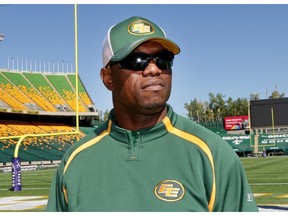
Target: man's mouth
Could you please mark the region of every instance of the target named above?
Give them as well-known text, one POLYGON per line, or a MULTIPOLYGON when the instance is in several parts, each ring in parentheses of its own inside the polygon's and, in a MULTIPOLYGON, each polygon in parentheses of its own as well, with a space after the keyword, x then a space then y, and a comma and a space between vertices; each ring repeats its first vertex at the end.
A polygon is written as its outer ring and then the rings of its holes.
POLYGON ((161 80, 152 80, 154 81, 149 81, 145 83, 142 87, 142 89, 147 90, 157 91, 158 90, 163 89, 165 85, 163 81, 161 80))

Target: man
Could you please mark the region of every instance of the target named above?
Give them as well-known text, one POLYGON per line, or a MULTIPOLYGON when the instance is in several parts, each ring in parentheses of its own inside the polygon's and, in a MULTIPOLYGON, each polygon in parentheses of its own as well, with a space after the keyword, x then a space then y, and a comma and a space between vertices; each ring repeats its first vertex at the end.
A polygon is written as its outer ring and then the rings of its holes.
POLYGON ((221 137, 191 121, 174 113, 172 107, 167 104, 171 90, 172 68, 174 56, 180 52, 179 46, 167 38, 163 30, 153 22, 140 17, 132 17, 113 26, 109 30, 103 46, 103 67, 101 71, 101 77, 105 86, 112 92, 113 106, 108 121, 67 150, 52 184, 47 207, 47 211, 202 211, 258 211, 257 207, 240 161, 232 149, 221 137))

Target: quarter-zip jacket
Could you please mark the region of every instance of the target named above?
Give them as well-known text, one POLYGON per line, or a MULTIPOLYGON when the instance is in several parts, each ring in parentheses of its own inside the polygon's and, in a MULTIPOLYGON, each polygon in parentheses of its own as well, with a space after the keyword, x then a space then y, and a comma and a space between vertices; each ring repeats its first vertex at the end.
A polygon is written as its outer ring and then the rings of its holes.
POLYGON ((141 211, 196 211, 200 212, 211 211, 258 211, 253 195, 245 175, 244 170, 238 157, 230 146, 219 136, 213 132, 173 112, 171 106, 167 105, 168 109, 167 116, 159 123, 152 127, 137 131, 129 131, 115 125, 114 110, 110 112, 109 120, 69 148, 63 158, 52 183, 47 206, 47 211, 141 211))

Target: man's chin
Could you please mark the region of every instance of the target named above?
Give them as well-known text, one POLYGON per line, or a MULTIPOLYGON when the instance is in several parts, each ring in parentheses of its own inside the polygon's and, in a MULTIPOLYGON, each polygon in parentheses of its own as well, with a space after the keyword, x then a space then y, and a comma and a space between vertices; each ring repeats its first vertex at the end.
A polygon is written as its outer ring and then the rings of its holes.
POLYGON ((165 108, 166 104, 165 102, 163 103, 154 103, 146 104, 143 106, 144 110, 152 112, 157 113, 161 111, 165 108))

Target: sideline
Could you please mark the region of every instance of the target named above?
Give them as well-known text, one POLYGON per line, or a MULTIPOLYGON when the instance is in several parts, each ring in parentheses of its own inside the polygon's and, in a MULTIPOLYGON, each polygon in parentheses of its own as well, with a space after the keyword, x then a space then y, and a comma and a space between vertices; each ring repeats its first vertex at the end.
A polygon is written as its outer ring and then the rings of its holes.
POLYGON ((279 206, 269 205, 265 206, 267 205, 260 205, 259 207, 258 205, 259 212, 288 212, 288 205, 279 206))
POLYGON ((0 198, 0 211, 20 211, 36 209, 44 208, 47 204, 47 196, 16 196, 14 197, 8 197, 0 198))

